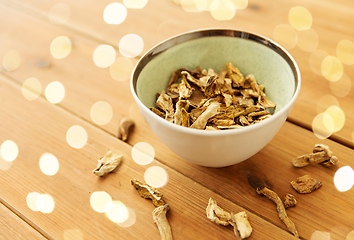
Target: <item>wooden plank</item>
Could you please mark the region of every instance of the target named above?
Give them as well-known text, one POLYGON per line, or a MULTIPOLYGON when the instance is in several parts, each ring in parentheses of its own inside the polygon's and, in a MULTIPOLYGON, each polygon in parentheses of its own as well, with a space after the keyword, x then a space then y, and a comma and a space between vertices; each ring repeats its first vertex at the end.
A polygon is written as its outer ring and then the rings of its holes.
POLYGON ((21 219, 11 211, 5 206, 2 204, 0 204, 0 228, 1 230, 0 235, 0 239, 2 240, 6 240, 10 239, 14 240, 21 239, 27 239, 31 240, 42 239, 47 239, 43 236, 24 221, 21 219))
MULTIPOLYGON (((117 43, 124 35, 132 32, 137 34, 143 38, 145 51, 162 40, 175 34, 204 27, 235 27, 259 33, 273 39, 273 32, 276 26, 283 24, 289 25, 288 14, 292 6, 304 6, 309 10, 313 17, 312 29, 316 32, 319 38, 318 49, 326 51, 329 55, 336 56, 336 45, 343 39, 354 41, 354 37, 349 33, 354 20, 350 16, 354 15, 354 7, 352 2, 347 0, 335 1, 330 0, 318 2, 319 1, 278 1, 274 0, 266 4, 262 1, 252 1, 246 9, 237 11, 236 15, 231 21, 217 21, 211 17, 210 12, 194 13, 185 12, 182 7, 177 5, 170 1, 156 2, 151 1, 142 9, 128 9, 128 18, 118 26, 106 24, 102 18, 103 9, 111 2, 107 1, 94 2, 90 1, 77 3, 67 2, 71 12, 68 22, 63 26, 56 28, 34 20, 32 26, 41 26, 29 32, 25 29, 18 32, 16 36, 9 36, 6 42, 17 42, 19 38, 23 40, 30 39, 39 39, 35 36, 41 36, 42 41, 31 40, 31 49, 26 49, 27 52, 35 51, 37 55, 31 54, 30 62, 39 61, 34 59, 40 57, 52 63, 53 70, 61 72, 56 76, 64 75, 59 79, 68 79, 77 78, 75 87, 76 91, 88 81, 94 87, 81 92, 85 92, 91 96, 80 96, 80 93, 75 95, 86 103, 85 108, 71 109, 86 119, 91 119, 79 109, 86 110, 96 101, 98 96, 112 104, 116 100, 111 98, 111 95, 121 94, 117 88, 123 88, 128 89, 128 83, 107 83, 107 88, 95 85, 96 79, 111 79, 108 72, 102 69, 92 72, 88 69, 97 68, 92 64, 91 57, 97 43, 81 39, 77 34, 87 36, 100 42, 110 43, 117 48, 117 43), (59 62, 67 61, 53 61, 41 41, 46 42, 48 47, 50 42, 58 33, 59 28, 62 35, 69 35, 75 40, 77 47, 84 49, 84 59, 74 50, 70 57, 79 64, 70 65, 71 69, 63 69, 59 62), (91 89, 95 89, 96 93, 102 89, 102 93, 93 95, 91 89), (149 24, 145 27, 140 27, 149 18, 149 24), (92 7, 82 9, 83 5, 92 7), (86 70, 81 72, 83 65, 86 70), (49 32, 45 36, 42 32, 49 32), (119 31, 114 30, 118 27, 119 31)), ((290 120, 310 129, 316 115, 326 110, 318 107, 321 97, 328 95, 334 96, 345 115, 345 123, 342 129, 337 132, 333 133, 334 139, 338 140, 349 146, 354 147, 352 139, 354 116, 351 110, 351 104, 354 100, 353 90, 349 84, 349 93, 344 97, 336 95, 330 88, 331 83, 322 76, 316 75, 311 69, 309 62, 311 53, 302 50, 297 46, 289 50, 299 65, 302 75, 302 90, 290 116, 290 120)), ((45 22, 49 22, 48 14, 55 1, 14 1, 3 4, 27 13, 45 22)), ((9 32, 13 29, 25 28, 14 14, 7 11, 3 15, 3 28, 9 32), (12 19, 16 18, 9 26, 4 19, 12 19)), ((53 79, 43 71, 33 66, 28 70, 31 75, 37 75, 46 83, 46 79, 53 79)), ((343 65, 343 72, 351 79, 354 74, 354 69, 349 65, 343 65)), ((19 73, 11 73, 11 77, 23 82, 27 78, 19 73)), ((123 114, 127 110, 127 106, 132 106, 127 102, 117 105, 123 114)), ((109 124, 103 127, 113 133, 117 132, 116 128, 109 124)), ((336 87, 347 89, 345 84, 338 83, 336 87)), ((120 113, 112 120, 116 122, 121 117, 120 113)), ((71 80, 66 86, 73 84, 71 80)), ((120 110, 114 108, 115 113, 120 110)), ((317 66, 322 65, 318 61, 317 66)), ((124 100, 130 99, 124 96, 124 100)), ((68 99, 72 98, 68 94, 68 99)))
MULTIPOLYGON (((205 208, 210 197, 218 201, 223 208, 237 212, 243 209, 240 206, 195 182, 182 174, 156 161, 144 166, 135 163, 131 156, 132 147, 81 119, 76 117, 59 107, 51 104, 41 98, 31 103, 21 96, 21 87, 1 77, 0 100, 0 115, 4 116, 0 124, 1 133, 0 142, 8 140, 14 141, 19 149, 19 155, 6 170, 2 170, 0 196, 14 209, 33 222, 38 228, 43 230, 42 234, 51 239, 61 239, 65 234, 74 233, 85 239, 110 239, 118 234, 121 239, 159 239, 158 231, 152 220, 151 214, 153 207, 150 200, 142 199, 130 183, 130 179, 138 179, 144 182, 144 173, 150 166, 160 166, 168 172, 168 184, 161 188, 165 200, 171 207, 169 217, 175 239, 195 239, 202 236, 206 237, 214 237, 233 238, 233 229, 217 226, 206 218, 205 208), (105 191, 115 200, 121 201, 135 213, 135 223, 130 227, 121 227, 107 218, 103 213, 95 212, 90 204, 91 194, 97 191, 105 191), (98 177, 90 172, 96 167, 98 157, 102 157, 108 149, 120 152, 125 156, 122 164, 117 171, 103 178, 98 177), (67 130, 74 125, 82 126, 87 131, 88 141, 83 148, 75 149, 68 145, 66 138, 67 130), (26 200, 30 193, 49 194, 54 202, 54 208, 52 212, 41 211, 26 204, 26 200), (59 170, 54 176, 46 176, 39 167, 39 159, 43 153, 52 153, 59 161, 59 170)), ((252 237, 256 239, 274 237, 281 239, 293 239, 295 238, 281 227, 276 226, 259 217, 252 209, 248 210, 254 231, 252 237)))
MULTIPOLYGON (((39 21, 25 17, 10 11, 3 11, 5 16, 19 18, 16 28, 10 25, 7 29, 22 29, 20 23, 30 21, 35 25, 41 26, 41 31, 36 32, 35 27, 31 32, 19 31, 20 37, 10 38, 15 40, 12 46, 22 46, 26 53, 24 63, 33 63, 32 68, 27 66, 24 71, 15 71, 8 75, 21 82, 29 76, 35 75, 39 76, 45 87, 54 77, 66 84, 67 96, 61 105, 83 118, 90 120, 89 111, 91 105, 99 99, 108 98, 118 102, 113 105, 118 105, 123 108, 114 108, 114 112, 119 114, 110 122, 112 129, 107 129, 109 125, 102 127, 115 134, 118 120, 122 116, 131 113, 138 124, 130 141, 131 145, 141 141, 148 141, 155 148, 157 159, 210 189, 219 193, 246 208, 269 219, 281 227, 284 227, 274 214, 271 203, 266 199, 255 194, 253 189, 249 188, 245 178, 248 173, 254 173, 265 177, 267 181, 280 195, 284 195, 287 189, 291 191, 288 184, 290 180, 308 171, 324 180, 331 188, 324 191, 318 192, 308 196, 299 196, 307 204, 302 211, 298 212, 298 208, 292 210, 296 216, 295 220, 300 223, 301 235, 308 239, 314 230, 329 231, 337 226, 336 219, 341 220, 339 225, 350 229, 350 225, 353 221, 350 214, 353 210, 348 200, 353 196, 348 192, 334 195, 335 189, 332 184, 334 170, 325 170, 324 176, 313 167, 294 172, 289 162, 283 164, 290 154, 289 159, 312 150, 313 144, 319 141, 312 133, 301 130, 297 127, 287 123, 272 143, 254 157, 242 164, 224 169, 208 169, 192 165, 177 157, 166 148, 154 136, 136 109, 127 92, 128 84, 122 84, 102 86, 96 83, 98 79, 104 79, 109 76, 107 72, 98 70, 87 70, 94 66, 89 64, 89 57, 83 59, 80 54, 70 59, 70 64, 60 61, 55 61, 50 70, 57 74, 33 67, 35 62, 34 57, 38 59, 38 54, 49 59, 48 50, 43 48, 43 42, 49 43, 52 38, 58 35, 58 30, 39 21), (31 51, 22 39, 34 39, 38 32, 45 32, 52 31, 51 37, 43 38, 40 42, 30 41, 31 51), (319 199, 318 195, 328 200, 324 205, 314 206, 319 199), (85 75, 80 77, 75 71, 76 63, 82 63, 78 71, 85 75), (339 213, 336 205, 332 207, 330 199, 339 204, 339 213), (114 96, 115 86, 118 90, 120 97, 114 96), (241 182, 242 184, 235 186, 229 182, 241 182), (79 91, 80 86, 87 86, 84 91, 79 91), (333 212, 338 213, 337 217, 331 217, 333 212), (307 203, 310 196, 314 202, 307 203), (248 195, 244 198, 245 188, 248 195), (234 175, 240 171, 243 175, 234 175), (323 219, 330 219, 323 223, 323 219), (67 79, 76 79, 71 82, 67 79), (307 218, 309 210, 311 215, 307 218), (265 209, 263 204, 268 204, 265 209), (305 141, 301 140, 306 136, 305 141)), ((341 152, 340 158, 343 164, 350 165, 350 158, 351 150, 330 141, 322 141, 334 147, 335 152, 341 152)), ((84 56, 90 56, 88 49, 94 49, 95 42, 74 34, 77 46, 81 46, 80 50, 85 53, 84 56)), ((8 47, 11 41, 3 40, 4 44, 8 47)), ((311 87, 305 95, 311 97, 311 87)), ((306 104, 313 103, 311 99, 307 97, 306 104)), ((60 34, 68 33, 63 30, 60 34)), ((306 63, 305 59, 301 62, 306 63)))

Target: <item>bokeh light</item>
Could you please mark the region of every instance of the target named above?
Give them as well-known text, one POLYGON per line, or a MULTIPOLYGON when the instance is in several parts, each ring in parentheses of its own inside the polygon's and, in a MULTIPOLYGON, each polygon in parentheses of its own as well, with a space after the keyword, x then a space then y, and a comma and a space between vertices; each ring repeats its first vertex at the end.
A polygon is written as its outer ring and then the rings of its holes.
POLYGON ((51 42, 50 47, 50 52, 52 56, 56 59, 62 59, 66 57, 70 54, 72 48, 72 44, 70 39, 68 37, 64 36, 60 36, 58 37, 57 37, 51 42))
POLYGON ((121 227, 122 227, 126 228, 132 226, 136 221, 136 215, 133 209, 127 207, 126 210, 127 208, 128 214, 128 218, 123 222, 116 223, 121 227))
POLYGON ((306 7, 299 6, 295 6, 297 7, 292 7, 289 12, 288 18, 290 23, 293 28, 300 31, 303 30, 307 30, 311 28, 312 24, 312 16, 308 9, 304 8, 306 7))
POLYGON ((299 31, 297 34, 298 39, 297 42, 297 46, 302 50, 308 52, 313 52, 318 46, 319 42, 319 38, 317 32, 312 29, 307 29, 309 30, 299 31))
POLYGON ((66 134, 66 139, 69 145, 74 148, 82 148, 86 143, 88 138, 86 130, 82 127, 78 125, 73 125, 75 126, 70 127, 66 134))
POLYGON ((134 65, 131 59, 124 57, 118 57, 110 67, 110 74, 113 79, 119 81, 125 81, 129 79, 134 67, 134 65))
POLYGON ((84 238, 84 236, 81 230, 79 229, 66 229, 68 230, 64 230, 63 235, 63 240, 83 240, 84 238))
POLYGON ((319 113, 326 111, 329 107, 334 106, 335 106, 339 107, 339 103, 337 99, 334 96, 327 94, 323 96, 318 100, 316 108, 318 114, 319 113))
POLYGON ((0 151, 1 156, 3 160, 8 161, 13 161, 18 157, 19 151, 17 144, 13 141, 9 140, 6 140, 1 144, 0 151))
POLYGON ((49 153, 46 153, 42 154, 39 160, 39 165, 42 172, 46 175, 52 176, 56 174, 58 172, 59 168, 59 162, 58 160, 53 154, 49 153))
POLYGON ((234 6, 236 10, 237 9, 243 9, 247 8, 248 4, 248 0, 230 0, 234 6))
POLYGON ((91 107, 90 114, 91 118, 95 123, 100 125, 104 125, 110 122, 113 116, 113 110, 111 106, 108 102, 102 101, 98 101, 91 107))
POLYGON ((135 34, 127 34, 120 40, 119 45, 119 50, 122 55, 129 58, 133 58, 139 55, 142 51, 144 47, 144 43, 143 39, 139 36, 135 34))
POLYGON ((124 203, 123 203, 120 201, 113 201, 112 204, 111 208, 107 211, 106 212, 106 216, 112 221, 116 223, 121 223, 127 220, 129 216, 128 210, 124 203))
POLYGON ((18 51, 14 50, 9 50, 11 51, 6 52, 3 57, 3 62, 2 60, 3 68, 7 71, 13 71, 17 69, 20 65, 21 61, 21 57, 18 51))
POLYGON ((157 30, 157 35, 158 37, 161 41, 170 37, 179 33, 176 31, 180 25, 180 23, 176 20, 166 20, 160 24, 157 30))
POLYGON ((113 24, 117 25, 120 24, 126 19, 127 15, 127 10, 125 6, 123 4, 119 3, 110 3, 104 10, 103 17, 105 22, 108 24, 113 24))
POLYGON ((161 167, 157 166, 153 166, 146 169, 146 170, 144 174, 144 179, 147 184, 154 187, 158 188, 162 187, 166 185, 168 181, 168 175, 166 171, 166 170, 161 167))
POLYGON ((48 14, 49 21, 54 24, 59 24, 57 25, 64 24, 69 20, 71 14, 69 5, 64 3, 57 3, 53 6, 52 6, 48 14))
POLYGON ((276 26, 273 32, 273 37, 274 41, 275 41, 282 46, 287 49, 291 49, 295 47, 297 43, 297 32, 289 25, 285 24, 281 24, 276 26))
POLYGON ((328 114, 333 119, 334 127, 333 131, 336 132, 340 130, 341 130, 344 125, 345 121, 345 115, 342 109, 337 106, 332 106, 326 109, 325 114, 328 114))
POLYGON ((211 3, 210 8, 210 12, 213 18, 220 21, 225 21, 230 20, 235 16, 236 12, 235 8, 231 1, 229 0, 215 0, 211 3))
POLYGON ((42 90, 42 86, 40 81, 36 78, 35 77, 31 77, 26 80, 25 81, 22 85, 22 93, 25 98, 30 101, 36 100, 40 95, 42 90))
POLYGON ((334 179, 333 179, 335 187, 339 190, 337 191, 344 192, 349 190, 353 187, 354 183, 354 173, 353 169, 349 166, 344 166, 340 168, 335 172, 334 179))
POLYGON ((93 56, 94 63, 99 67, 104 68, 108 67, 112 64, 113 64, 116 58, 116 52, 114 48, 112 46, 108 45, 101 45, 95 49, 93 56))
POLYGON ((180 0, 180 4, 182 7, 184 11, 189 12, 200 12, 207 8, 207 0, 180 0))
POLYGON ((349 233, 346 238, 345 240, 354 240, 354 230, 353 230, 350 232, 349 233))
POLYGON ((13 162, 11 161, 7 161, 2 158, 0 154, 0 170, 4 171, 9 170, 12 165, 13 162))
POLYGON ((325 139, 329 137, 334 131, 334 122, 331 116, 325 113, 320 113, 313 119, 312 124, 312 130, 316 137, 317 137, 320 139, 325 139))
POLYGON ((26 200, 27 205, 31 210, 35 211, 39 211, 37 204, 37 199, 41 194, 37 192, 32 192, 27 195, 26 200))
POLYGON ((132 157, 135 162, 141 165, 146 165, 152 162, 155 156, 155 152, 153 147, 148 143, 144 142, 139 142, 133 146, 131 154, 132 154, 132 157))
POLYGON ((341 40, 337 45, 336 50, 336 54, 339 60, 344 64, 350 65, 354 64, 354 43, 349 40, 343 39, 345 40, 341 40))
POLYGON ((112 206, 112 199, 110 195, 107 192, 103 191, 97 191, 93 193, 92 192, 90 199, 90 203, 92 208, 96 211, 102 213, 104 213, 110 210, 112 206))
POLYGON ((316 74, 322 76, 321 66, 324 59, 328 56, 329 56, 327 52, 326 52, 322 50, 318 49, 314 51, 313 51, 310 56, 309 60, 309 64, 312 71, 316 74))
POLYGON ((331 56, 327 56, 327 58, 326 56, 322 62, 321 67, 321 69, 322 75, 328 80, 332 82, 338 81, 342 76, 343 74, 343 66, 341 62, 337 57, 331 56))
POLYGON ((351 80, 347 74, 343 73, 342 77, 337 81, 335 82, 330 82, 329 86, 330 86, 331 91, 335 96, 340 97, 342 98, 347 96, 351 90, 352 85, 351 80))
POLYGON ((123 0, 123 4, 128 8, 137 9, 141 9, 145 7, 145 6, 148 2, 148 0, 123 0))
POLYGON ((53 198, 50 194, 40 194, 36 199, 36 204, 38 211, 40 211, 43 213, 50 213, 54 210, 55 206, 55 202, 53 198))
POLYGON ((55 81, 48 84, 45 90, 45 96, 47 100, 51 103, 56 104, 60 102, 64 99, 65 95, 65 89, 63 85, 60 82, 56 81, 55 81))
POLYGON ((311 236, 310 239, 311 240, 329 240, 331 239, 330 234, 331 233, 320 231, 314 231, 311 236))

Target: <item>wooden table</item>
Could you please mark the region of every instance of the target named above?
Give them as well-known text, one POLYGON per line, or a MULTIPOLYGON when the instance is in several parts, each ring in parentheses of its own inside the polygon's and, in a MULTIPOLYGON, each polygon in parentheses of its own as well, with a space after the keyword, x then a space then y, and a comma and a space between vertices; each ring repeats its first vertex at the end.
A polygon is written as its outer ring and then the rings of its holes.
MULTIPOLYGON (((152 217, 153 206, 150 200, 143 199, 131 185, 131 178, 145 182, 144 174, 154 169, 164 170, 168 177, 167 184, 159 188, 170 207, 167 217, 171 226, 174 239, 236 239, 231 227, 219 226, 207 219, 205 211, 209 198, 215 199, 222 208, 230 212, 246 211, 253 229, 250 239, 295 239, 279 218, 274 203, 257 193, 248 183, 248 176, 259 176, 281 199, 289 192, 296 197, 298 204, 286 211, 295 224, 301 239, 341 239, 354 240, 354 189, 349 187, 340 191, 333 182, 339 175, 347 184, 354 175, 340 175, 343 169, 353 169, 354 92, 353 88, 354 64, 354 2, 350 0, 304 0, 292 1, 270 0, 249 0, 245 9, 229 10, 221 14, 215 10, 196 12, 196 7, 185 5, 194 1, 174 0, 151 0, 142 8, 132 8, 132 3, 141 3, 145 1, 117 1, 127 14, 125 19, 123 13, 116 14, 116 21, 122 20, 121 24, 108 24, 103 18, 105 9, 112 1, 1 0, 0 5, 0 56, 2 66, 0 76, 0 140, 1 148, 0 171, 0 239, 161 239, 152 217), (293 55, 300 68, 302 76, 302 89, 288 120, 273 140, 256 155, 238 165, 222 168, 209 168, 193 165, 173 153, 155 136, 142 117, 130 93, 129 75, 134 65, 142 54, 165 38, 187 31, 207 27, 223 27, 243 29, 261 34, 279 42, 293 55), (300 168, 293 167, 291 159, 311 152, 316 143, 327 144, 339 160, 336 166, 328 168, 318 164, 300 168), (97 162, 110 149, 123 154, 123 161, 116 171, 102 178, 91 174, 97 162), (306 173, 323 182, 321 188, 310 194, 298 194, 289 183, 306 173), (143 40, 142 50, 137 57, 126 57, 120 52, 119 43, 127 34, 135 34, 143 40), (114 48, 118 60, 110 67, 100 67, 95 64, 94 53, 100 45, 109 45, 114 48), (141 142, 149 143, 154 150, 154 160, 146 165, 137 164, 132 157, 132 147, 141 142), (135 126, 126 143, 118 138, 118 122, 125 117, 133 118, 135 126), (319 138, 313 131, 313 123, 324 116, 334 127, 326 136, 319 138), (327 69, 325 62, 331 60, 339 66, 336 71, 327 69), (122 222, 120 208, 129 213, 128 221, 122 222), (116 220, 108 218, 112 209, 116 211, 116 220), (114 206, 108 211, 107 202, 114 206), (217 20, 227 17, 231 20, 217 20), (109 200, 99 198, 100 194, 109 200), (123 70, 118 67, 125 63, 123 70)), ((245 1, 219 1, 226 6, 245 1)), ((216 7, 218 1, 204 1, 216 7)))

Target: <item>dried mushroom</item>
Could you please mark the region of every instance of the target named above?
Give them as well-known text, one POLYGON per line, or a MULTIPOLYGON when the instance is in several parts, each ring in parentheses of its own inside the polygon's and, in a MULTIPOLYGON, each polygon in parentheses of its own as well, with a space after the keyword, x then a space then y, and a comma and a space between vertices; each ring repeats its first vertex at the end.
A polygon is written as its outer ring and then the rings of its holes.
POLYGON ((173 239, 170 225, 169 224, 167 219, 166 214, 169 209, 169 205, 168 204, 164 204, 154 209, 152 213, 154 222, 155 222, 159 230, 161 238, 161 240, 171 240, 173 239))
POLYGON ((335 165, 338 161, 338 159, 329 148, 329 147, 323 144, 316 144, 314 148, 313 149, 313 153, 307 154, 294 159, 293 160, 292 162, 295 167, 303 167, 308 165, 312 163, 318 163, 328 167, 335 165))
POLYGON ((294 189, 299 193, 303 194, 310 193, 314 191, 322 186, 322 182, 317 180, 313 178, 309 175, 305 175, 301 177, 300 177, 293 181, 291 181, 291 184, 294 189))
POLYGON ((146 198, 148 198, 152 200, 154 206, 157 207, 165 205, 165 203, 163 199, 162 198, 163 194, 155 188, 146 184, 144 184, 137 180, 133 179, 132 181, 131 179, 131 184, 136 188, 141 196, 141 197, 146 198))
POLYGON ((238 239, 242 239, 246 238, 250 236, 252 232, 252 228, 248 220, 247 212, 243 211, 236 214, 235 214, 227 212, 217 205, 217 202, 211 198, 210 197, 208 205, 206 209, 207 218, 211 220, 213 222, 217 224, 225 226, 230 225, 232 225, 234 228, 235 235, 238 239))
POLYGON ((268 198, 269 200, 273 201, 276 205, 279 217, 283 222, 291 233, 296 237, 299 237, 299 235, 296 229, 295 225, 288 216, 287 214, 283 203, 277 194, 273 191, 266 187, 262 187, 264 188, 257 188, 256 191, 258 194, 262 194, 268 198))
POLYGON ((124 141, 126 141, 129 135, 129 133, 134 126, 134 124, 133 120, 127 118, 123 118, 120 122, 119 124, 118 133, 118 138, 124 141))
POLYGON ((250 74, 245 78, 238 68, 231 63, 225 63, 225 70, 221 70, 218 75, 213 69, 203 70, 199 67, 193 70, 179 69, 173 73, 166 91, 162 91, 158 96, 156 103, 156 107, 149 108, 157 115, 171 122, 182 126, 200 129, 214 130, 235 129, 254 124, 268 118, 274 110, 276 105, 268 99, 264 91, 264 86, 258 84, 254 75, 250 74))
POLYGON ((286 208, 293 207, 297 204, 297 200, 296 200, 295 196, 289 193, 285 196, 284 201, 284 207, 286 208))
POLYGON ((98 176, 103 176, 108 173, 113 171, 121 162, 124 155, 116 153, 110 150, 105 154, 105 156, 99 159, 98 162, 96 169, 93 170, 93 173, 98 176))

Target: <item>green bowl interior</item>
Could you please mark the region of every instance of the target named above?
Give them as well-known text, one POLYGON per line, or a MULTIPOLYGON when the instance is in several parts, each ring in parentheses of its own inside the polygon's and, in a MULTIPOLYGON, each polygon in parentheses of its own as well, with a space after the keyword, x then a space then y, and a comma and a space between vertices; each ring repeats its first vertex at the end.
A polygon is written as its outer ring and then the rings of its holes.
POLYGON ((137 80, 136 87, 137 94, 142 103, 147 107, 155 107, 156 98, 156 94, 167 89, 168 83, 173 72, 177 69, 182 68, 193 69, 198 66, 204 69, 212 68, 218 73, 225 68, 225 63, 231 62, 246 76, 253 73, 258 83, 265 86, 265 92, 269 99, 277 105, 275 112, 281 110, 293 97, 296 87, 296 82, 294 73, 286 60, 279 54, 268 46, 262 44, 248 39, 223 36, 210 36, 191 40, 176 45, 159 54, 146 64, 140 73, 137 80))

